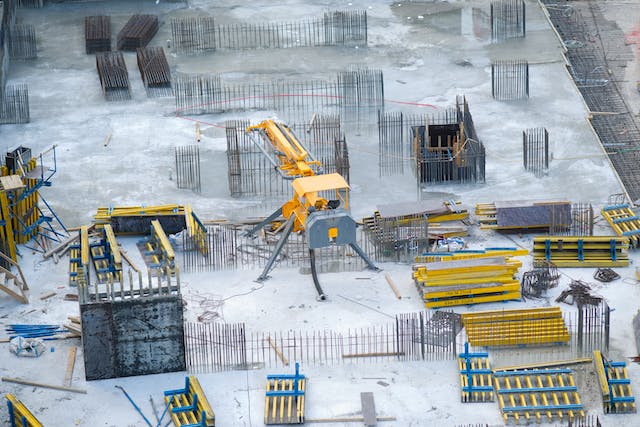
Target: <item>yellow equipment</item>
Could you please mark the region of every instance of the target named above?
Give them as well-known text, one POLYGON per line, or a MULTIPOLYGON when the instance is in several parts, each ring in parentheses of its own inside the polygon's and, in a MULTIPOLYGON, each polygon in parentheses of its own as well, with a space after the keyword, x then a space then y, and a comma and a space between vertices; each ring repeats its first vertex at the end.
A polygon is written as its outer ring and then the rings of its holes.
POLYGON ((336 173, 323 174, 322 166, 296 137, 292 130, 284 124, 271 120, 266 120, 258 124, 247 128, 247 133, 259 133, 261 140, 251 138, 254 143, 264 154, 283 178, 292 181, 294 196, 280 208, 252 229, 246 234, 251 235, 282 215, 287 221, 284 231, 268 261, 263 273, 259 276, 258 281, 266 280, 271 269, 291 232, 305 232, 309 246, 313 279, 321 299, 325 298, 319 285, 315 271, 315 249, 334 245, 348 244, 360 255, 371 269, 378 270, 358 245, 356 241, 356 223, 347 211, 349 207, 349 185, 342 176, 336 173))

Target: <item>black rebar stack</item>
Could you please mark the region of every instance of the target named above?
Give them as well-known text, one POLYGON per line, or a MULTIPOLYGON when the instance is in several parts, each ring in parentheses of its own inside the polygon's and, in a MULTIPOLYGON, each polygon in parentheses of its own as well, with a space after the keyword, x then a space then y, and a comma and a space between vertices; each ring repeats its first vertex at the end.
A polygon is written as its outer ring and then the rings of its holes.
POLYGON ((529 65, 527 60, 516 60, 508 61, 496 61, 491 63, 492 89, 492 95, 494 99, 501 100, 515 100, 529 98, 529 65))
POLYGON ((111 49, 111 31, 110 16, 89 16, 85 18, 85 45, 86 53, 89 54, 97 52, 110 51, 111 49))
POLYGON ((490 9, 492 41, 499 41, 510 38, 516 38, 525 37, 526 32, 525 15, 525 5, 524 0, 499 0, 491 3, 490 9))
POLYGON ((155 15, 145 15, 137 14, 132 16, 119 33, 117 37, 117 46, 118 50, 135 51, 139 48, 144 47, 148 44, 155 35, 158 29, 158 17, 155 15))
POLYGON ((131 99, 129 80, 128 73, 122 52, 98 52, 96 55, 96 63, 102 89, 104 95, 107 101, 126 100, 131 99))
POLYGON ((137 64, 148 96, 153 97, 168 96, 172 95, 171 76, 169 65, 162 47, 146 47, 137 49, 137 64))
POLYGON ((536 177, 542 177, 548 171, 549 165, 549 138, 548 131, 544 128, 533 128, 523 131, 523 161, 525 170, 529 171, 535 174, 536 177))
POLYGON ((30 119, 29 107, 28 88, 26 84, 19 84, 17 85, 7 85, 4 89, 0 88, 0 124, 15 124, 28 123, 30 119))
POLYGON ((12 25, 9 30, 9 53, 11 59, 33 59, 37 58, 37 47, 35 31, 35 27, 32 25, 12 25))
POLYGON ((44 5, 44 0, 18 0, 17 2, 17 6, 21 8, 42 8, 44 5))

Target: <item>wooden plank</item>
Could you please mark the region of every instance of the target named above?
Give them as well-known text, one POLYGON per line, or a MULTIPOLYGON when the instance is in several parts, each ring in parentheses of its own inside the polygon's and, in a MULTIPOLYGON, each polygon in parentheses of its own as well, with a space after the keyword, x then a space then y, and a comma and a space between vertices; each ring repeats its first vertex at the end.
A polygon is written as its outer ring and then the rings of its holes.
POLYGON ((121 250, 120 253, 122 257, 129 265, 132 269, 138 273, 140 273, 141 272, 139 268, 133 262, 129 256, 128 256, 126 251, 121 250))
POLYGON ((364 420, 364 425, 368 427, 372 427, 377 425, 375 404, 373 394, 372 392, 361 392, 361 396, 362 412, 364 420))
POLYGON ((2 377, 1 380, 4 382, 8 382, 13 383, 30 386, 46 388, 63 391, 85 394, 87 393, 86 390, 64 386, 60 386, 42 383, 22 379, 6 377, 2 377))
POLYGON ((78 348, 75 346, 70 349, 68 357, 67 367, 65 375, 65 380, 64 382, 65 386, 70 387, 72 382, 73 373, 75 365, 76 355, 78 348))
POLYGON ((276 345, 276 343, 272 340, 270 336, 267 337, 267 338, 270 345, 276 353, 284 365, 288 367, 289 363, 288 359, 287 359, 276 345))
POLYGON ((390 273, 385 273, 385 277, 387 282, 388 282, 389 286, 394 293, 396 295, 397 299, 401 299, 401 296, 394 282, 389 274, 390 273))
POLYGON ((54 291, 52 291, 45 294, 40 297, 40 300, 45 300, 51 297, 56 295, 57 293, 54 291))

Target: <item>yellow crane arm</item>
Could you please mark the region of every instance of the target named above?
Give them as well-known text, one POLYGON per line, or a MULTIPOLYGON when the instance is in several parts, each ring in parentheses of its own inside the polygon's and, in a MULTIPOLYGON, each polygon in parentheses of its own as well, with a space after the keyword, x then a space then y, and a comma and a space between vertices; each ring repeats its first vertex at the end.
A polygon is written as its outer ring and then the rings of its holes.
POLYGON ((274 120, 268 119, 256 125, 250 126, 245 130, 248 132, 256 131, 261 133, 271 144, 280 163, 279 167, 285 175, 298 177, 309 176, 314 176, 315 172, 311 167, 312 165, 321 166, 320 162, 312 159, 308 151, 298 140, 289 127, 284 124, 275 122, 274 120))

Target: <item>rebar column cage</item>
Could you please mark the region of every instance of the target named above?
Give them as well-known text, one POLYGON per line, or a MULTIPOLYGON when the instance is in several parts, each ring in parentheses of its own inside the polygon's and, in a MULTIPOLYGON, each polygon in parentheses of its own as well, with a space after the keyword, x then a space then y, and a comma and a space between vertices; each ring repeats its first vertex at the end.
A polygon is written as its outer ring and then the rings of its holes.
POLYGON ((529 98, 529 65, 527 60, 508 60, 506 61, 495 61, 491 62, 492 93, 493 98, 497 100, 515 100, 529 98))
POLYGON ((485 182, 485 150, 483 145, 478 139, 466 99, 458 96, 455 110, 450 110, 438 116, 430 116, 424 126, 412 127, 413 145, 417 182, 419 188, 425 183, 442 183, 449 182, 470 183, 485 182))
POLYGON ((549 168, 549 137, 548 132, 545 128, 539 127, 541 128, 531 128, 523 131, 523 162, 525 170, 533 173, 537 177, 541 177, 546 174, 549 168))
POLYGON ((24 60, 37 58, 37 41, 35 33, 35 26, 31 25, 14 25, 9 28, 8 41, 9 39, 9 54, 11 59, 15 59, 24 60))
POLYGON ((526 33, 525 10, 525 4, 524 0, 501 0, 491 2, 490 11, 491 33, 493 42, 501 41, 510 38, 518 38, 525 37, 526 33))
POLYGON ((566 209, 565 205, 550 205, 551 224, 549 230, 549 235, 585 236, 593 236, 594 230, 594 213, 592 205, 588 203, 576 203, 571 205, 570 210, 566 209))
POLYGON ((26 84, 17 84, 15 85, 7 85, 4 89, 0 87, 0 124, 16 124, 29 123, 30 121, 29 99, 28 88, 26 84))
POLYGON ((428 219, 426 215, 419 213, 395 217, 382 217, 377 211, 372 218, 364 223, 364 230, 368 239, 372 246, 373 258, 379 262, 414 262, 416 256, 428 251, 429 247, 428 219))
POLYGON ((198 145, 188 145, 175 147, 176 175, 176 181, 178 189, 190 189, 197 193, 201 192, 200 156, 198 145))

